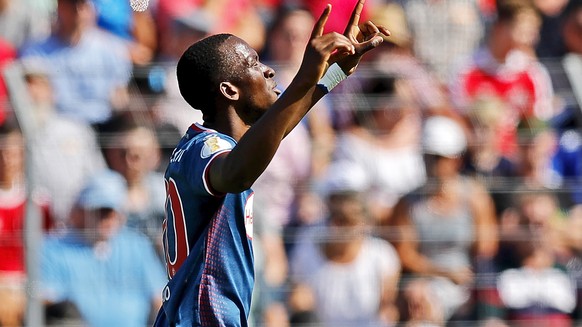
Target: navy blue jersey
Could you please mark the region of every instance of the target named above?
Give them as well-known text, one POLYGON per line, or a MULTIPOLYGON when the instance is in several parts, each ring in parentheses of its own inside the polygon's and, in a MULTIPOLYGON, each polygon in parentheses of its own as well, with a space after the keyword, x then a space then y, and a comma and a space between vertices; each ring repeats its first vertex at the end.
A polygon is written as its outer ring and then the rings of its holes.
POLYGON ((181 140, 172 155, 165 174, 166 192, 166 216, 163 233, 167 272, 170 279, 163 293, 163 305, 154 326, 247 326, 254 279, 253 252, 252 245, 253 193, 250 189, 238 194, 219 194, 210 187, 208 180, 208 168, 216 157, 229 152, 237 142, 230 137, 194 123, 181 140))

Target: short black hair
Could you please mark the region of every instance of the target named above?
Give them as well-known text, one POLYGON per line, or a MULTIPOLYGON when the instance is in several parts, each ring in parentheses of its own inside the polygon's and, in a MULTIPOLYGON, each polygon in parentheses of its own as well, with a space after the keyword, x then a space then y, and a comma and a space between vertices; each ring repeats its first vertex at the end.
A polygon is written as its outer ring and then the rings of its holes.
POLYGON ((360 104, 361 106, 354 113, 354 122, 360 126, 365 126, 370 124, 373 120, 373 112, 383 108, 384 104, 385 104, 397 97, 397 83, 401 78, 395 74, 389 73, 379 73, 378 75, 368 77, 362 80, 361 89, 362 95, 360 104))
POLYGON ((534 13, 539 16, 540 14, 538 9, 534 4, 532 0, 497 0, 496 7, 497 21, 502 22, 509 22, 514 21, 517 16, 522 12, 529 11, 534 13))
POLYGON ((232 57, 227 55, 221 48, 225 41, 234 36, 231 34, 217 34, 202 39, 191 45, 183 54, 178 62, 176 71, 180 93, 187 103, 194 108, 202 111, 205 117, 208 115, 213 116, 213 105, 218 93, 218 83, 233 77, 238 70, 233 67, 232 57))

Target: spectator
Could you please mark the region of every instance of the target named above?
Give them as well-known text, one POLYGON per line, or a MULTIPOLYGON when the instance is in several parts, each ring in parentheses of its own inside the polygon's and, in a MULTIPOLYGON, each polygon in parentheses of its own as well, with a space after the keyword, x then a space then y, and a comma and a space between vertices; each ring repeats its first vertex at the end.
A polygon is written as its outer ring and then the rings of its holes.
POLYGON ((264 48, 265 42, 265 25, 255 5, 252 0, 216 0, 212 1, 205 1, 202 7, 213 19, 215 23, 212 34, 219 33, 231 33, 240 37, 258 51, 264 48))
POLYGON ((553 42, 559 42, 559 47, 550 54, 542 58, 543 63, 547 66, 557 95, 557 102, 564 111, 561 115, 562 120, 568 119, 572 121, 575 127, 582 125, 582 118, 580 115, 580 103, 573 87, 577 74, 568 67, 565 58, 571 56, 576 60, 576 55, 582 55, 582 39, 581 35, 582 27, 582 1, 578 0, 571 0, 556 19, 560 19, 557 33, 550 38, 553 42))
POLYGON ((582 26, 582 1, 576 0, 570 0, 568 5, 565 9, 564 13, 565 13, 563 29, 562 33, 565 45, 565 49, 567 53, 571 53, 582 54, 582 38, 581 34, 582 26))
MULTIPOLYGON (((267 323, 274 317, 284 301, 286 284, 288 276, 288 261, 285 245, 292 246, 293 240, 285 237, 291 226, 303 224, 296 213, 301 210, 303 199, 316 195, 311 194, 310 185, 325 168, 333 145, 333 131, 330 124, 325 99, 322 99, 307 115, 298 126, 286 136, 269 165, 253 185, 255 210, 255 245, 260 242, 256 252, 263 256, 261 265, 257 265, 260 294, 257 309, 267 323)), ((275 79, 281 91, 288 86, 298 70, 311 34, 311 27, 316 22, 311 13, 304 8, 292 6, 282 6, 277 13, 269 32, 265 59, 277 72, 275 79)))
POLYGON ((395 76, 379 74, 364 81, 363 93, 366 97, 358 98, 361 102, 354 102, 361 107, 353 108, 353 117, 352 125, 345 128, 339 132, 333 160, 346 160, 356 163, 366 171, 370 182, 370 192, 368 207, 373 218, 377 223, 385 222, 399 198, 424 183, 426 177, 423 165, 419 137, 421 129, 421 113, 413 97, 408 80, 395 76))
POLYGON ((163 86, 163 93, 156 105, 154 114, 159 117, 159 121, 175 126, 180 132, 180 135, 190 127, 191 122, 202 121, 202 114, 197 110, 192 110, 190 106, 185 102, 179 92, 175 66, 178 60, 182 54, 190 45, 206 36, 210 33, 212 24, 208 17, 198 10, 189 10, 173 18, 168 27, 169 31, 168 35, 160 40, 161 47, 158 59, 162 74, 163 86))
POLYGON ((160 161, 160 148, 154 131, 145 123, 126 114, 115 116, 100 127, 100 134, 103 141, 102 148, 105 159, 109 167, 123 176, 127 184, 127 200, 124 206, 124 212, 126 216, 126 226, 139 231, 148 236, 162 258, 163 248, 161 239, 162 222, 164 218, 164 206, 166 198, 163 174, 156 171, 160 161))
POLYGON ((55 100, 48 67, 43 66, 43 62, 30 58, 22 62, 23 70, 31 106, 33 121, 37 133, 28 138, 34 152, 33 163, 35 179, 51 196, 52 208, 55 220, 61 223, 65 222, 74 203, 76 195, 87 178, 95 172, 105 167, 105 162, 98 147, 96 136, 93 130, 87 125, 83 123, 58 114, 55 105, 55 100))
POLYGON ((499 270, 514 268, 520 262, 515 250, 513 241, 523 239, 524 232, 532 233, 545 249, 549 250, 559 263, 566 264, 569 257, 568 222, 560 207, 557 194, 552 190, 530 185, 523 185, 513 190, 512 205, 500 215, 500 245, 496 261, 499 270))
POLYGON ((544 23, 540 34, 540 41, 536 49, 539 56, 550 60, 554 60, 563 56, 570 52, 577 53, 582 53, 582 40, 580 37, 580 27, 582 24, 579 13, 582 3, 578 0, 556 0, 548 1, 534 0, 535 4, 540 10, 544 19, 544 23))
MULTIPOLYGON (((157 170, 162 173, 169 161, 175 145, 182 136, 183 132, 175 124, 170 122, 166 114, 161 108, 167 106, 167 95, 164 89, 166 83, 165 76, 166 72, 164 66, 156 64, 138 69, 134 70, 134 77, 132 85, 129 89, 129 95, 133 100, 126 109, 119 114, 117 113, 113 116, 124 115, 128 115, 141 122, 151 127, 155 132, 161 151, 160 160, 157 170)), ((184 103, 176 103, 176 106, 169 106, 165 108, 174 112, 179 111, 179 106, 184 103)))
POLYGON ((496 99, 506 104, 501 129, 497 131, 498 143, 502 155, 515 156, 517 149, 516 130, 521 121, 523 126, 528 126, 529 119, 547 120, 555 114, 553 107, 553 91, 551 82, 547 71, 534 56, 534 48, 540 24, 540 19, 538 13, 528 0, 504 0, 497 3, 497 18, 490 30, 485 45, 478 50, 462 64, 451 80, 452 99, 458 109, 465 115, 474 103, 481 100, 496 99))
POLYGON ((311 156, 311 141, 305 129, 298 126, 282 141, 280 147, 265 171, 257 180, 253 186, 255 193, 254 203, 255 231, 254 244, 261 243, 257 247, 257 256, 264 256, 256 266, 258 270, 257 278, 261 293, 261 297, 257 297, 255 302, 261 301, 262 310, 267 312, 271 307, 272 302, 281 303, 288 276, 288 263, 285 245, 293 243, 293 239, 288 239, 286 234, 293 226, 302 225, 305 221, 297 221, 296 212, 300 210, 302 198, 311 196, 309 187, 311 180, 310 168, 311 156))
POLYGON ((555 155, 557 150, 557 143, 556 134, 553 129, 542 123, 532 123, 529 128, 524 128, 525 131, 519 130, 519 156, 518 175, 523 183, 535 187, 545 187, 551 189, 555 189, 559 186, 560 180, 552 168, 552 159, 555 155))
POLYGON ((494 99, 483 99, 475 102, 469 113, 469 119, 471 123, 472 134, 469 152, 470 156, 469 168, 479 176, 487 177, 490 180, 498 178, 510 178, 518 175, 518 162, 515 158, 507 156, 501 153, 499 144, 497 144, 497 133, 502 127, 504 113, 506 112, 505 103, 494 99))
POLYGON ((264 47, 265 41, 265 25, 252 0, 216 0, 212 1, 198 0, 157 0, 156 20, 158 24, 160 44, 162 54, 165 54, 165 48, 164 39, 172 28, 171 25, 175 19, 183 15, 198 11, 202 16, 206 16, 211 24, 210 29, 210 34, 225 33, 230 33, 236 35, 247 42, 252 47, 259 51, 264 47))
MULTIPOLYGON (((0 300, 2 304, 0 308, 0 326, 22 326, 26 305, 26 295, 25 291, 26 277, 24 229, 27 200, 25 185, 25 161, 23 136, 13 120, 8 120, 0 125, 0 300)), ((47 232, 52 224, 47 198, 38 192, 33 192, 34 203, 39 206, 42 214, 44 228, 47 232)))
MULTIPOLYGON (((71 228, 63 235, 50 237, 45 241, 41 257, 41 287, 43 298, 51 313, 55 313, 54 307, 65 302, 77 309, 83 324, 97 327, 102 326, 146 326, 151 313, 162 305, 159 297, 165 281, 163 267, 150 242, 143 236, 127 229, 124 225, 123 207, 126 203, 127 191, 123 177, 112 171, 102 171, 93 176, 81 191, 70 217, 71 228)), ((58 317, 51 316, 48 322, 59 326, 58 317)))
POLYGON ((390 243, 374 236, 370 232, 374 222, 367 214, 364 198, 366 186, 363 176, 367 173, 359 166, 349 162, 335 162, 330 169, 330 175, 326 178, 327 202, 329 214, 323 226, 307 228, 297 240, 297 244, 291 255, 292 280, 297 283, 296 288, 307 287, 311 289, 315 298, 313 311, 318 320, 325 326, 389 326, 397 323, 397 313, 395 302, 400 274, 400 264, 397 253, 390 243))
POLYGON ((582 139, 579 129, 582 125, 581 106, 574 87, 575 79, 579 77, 567 63, 575 63, 579 61, 578 55, 582 55, 582 38, 580 34, 582 27, 582 1, 576 0, 571 0, 563 12, 562 18, 561 33, 564 45, 563 51, 556 57, 547 60, 548 65, 551 69, 552 82, 556 85, 557 91, 565 109, 558 117, 552 121, 557 133, 557 151, 552 159, 553 169, 552 173, 559 179, 559 186, 570 194, 570 200, 572 204, 582 203, 582 193, 577 179, 581 177, 582 139), (564 60, 556 60, 560 57, 564 60))
POLYGON ((497 290, 500 301, 501 318, 505 319, 514 326, 569 326, 573 325, 571 314, 576 306, 576 298, 575 287, 564 267, 559 265, 553 252, 538 241, 539 235, 525 233, 522 238, 512 241, 518 267, 506 269, 499 274, 497 285, 497 290))
POLYGON ((140 66, 149 64, 154 57, 157 47, 157 34, 155 22, 149 9, 140 12, 132 10, 129 1, 92 0, 96 10, 98 26, 118 36, 128 43, 131 60, 136 65, 140 66))
POLYGON ((416 56, 413 48, 414 44, 414 39, 403 7, 395 2, 385 4, 374 5, 371 15, 371 20, 389 29, 391 33, 371 56, 366 58, 372 69, 371 73, 381 72, 382 73, 403 76, 410 81, 411 89, 422 110, 426 112, 441 113, 450 112, 450 105, 440 81, 434 71, 428 69, 425 64, 416 56))
MULTIPOLYGON (((275 78, 280 88, 283 89, 288 85, 299 68, 303 56, 303 52, 309 40, 311 31, 309 27, 316 21, 307 8, 290 5, 283 5, 279 9, 269 30, 267 47, 265 53, 266 59, 277 71, 275 78)), ((309 113, 303 121, 296 134, 304 133, 310 137, 310 145, 305 144, 310 150, 310 174, 316 181, 324 173, 333 151, 335 137, 331 119, 331 105, 324 97, 309 113)))
POLYGON ((485 272, 478 269, 492 260, 497 250, 497 228, 492 201, 485 189, 479 182, 461 174, 460 169, 463 155, 467 143, 465 133, 459 124, 450 118, 435 116, 426 119, 422 135, 423 149, 429 179, 425 185, 400 200, 395 209, 390 223, 398 234, 395 245, 400 257, 404 271, 403 277, 408 281, 404 287, 405 308, 415 309, 405 310, 402 315, 404 321, 410 320, 411 323, 430 323, 441 326, 449 320, 470 318, 471 309, 471 290, 475 283, 475 273, 485 272), (430 315, 418 316, 419 312, 431 313, 430 315))
POLYGON ((563 39, 561 31, 564 21, 563 15, 566 6, 570 0, 533 0, 534 4, 539 11, 542 19, 538 44, 536 46, 536 54, 541 58, 555 58, 563 56, 563 39))
POLYGON ((94 11, 90 0, 58 0, 57 13, 58 22, 51 35, 46 39, 26 47, 22 50, 22 58, 37 57, 45 61, 44 66, 50 68, 51 83, 54 87, 56 104, 59 114, 91 124, 102 122, 110 117, 113 109, 123 107, 130 75, 131 63, 126 45, 118 38, 109 33, 96 28, 94 11))
POLYGON ((414 0, 398 1, 402 3, 414 38, 414 52, 421 61, 427 64, 430 70, 436 73, 441 82, 446 83, 449 79, 456 58, 471 54, 479 45, 483 36, 484 26, 475 0, 442 0, 436 1, 414 0))
POLYGON ((582 166, 580 163, 582 156, 582 138, 578 130, 574 117, 569 117, 569 126, 556 131, 556 136, 554 152, 551 159, 549 176, 552 176, 553 182, 552 186, 560 189, 565 196, 564 198, 572 205, 582 203, 582 193, 578 181, 582 173, 582 166))
POLYGON ((505 104, 497 99, 484 99, 475 102, 469 112, 470 130, 470 134, 464 169, 467 173, 473 174, 478 178, 487 182, 486 186, 492 197, 495 203, 496 212, 500 213, 505 207, 509 206, 508 195, 511 192, 514 181, 519 178, 519 168, 520 162, 518 158, 511 157, 502 153, 498 141, 498 132, 501 130, 503 122, 503 116, 506 111, 505 104))

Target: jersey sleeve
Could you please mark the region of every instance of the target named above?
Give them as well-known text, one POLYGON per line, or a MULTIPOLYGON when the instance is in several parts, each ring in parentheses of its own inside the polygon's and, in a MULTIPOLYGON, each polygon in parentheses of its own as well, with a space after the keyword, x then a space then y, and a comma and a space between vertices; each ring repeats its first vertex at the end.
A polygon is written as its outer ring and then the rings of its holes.
POLYGON ((235 144, 234 140, 217 133, 212 133, 201 138, 192 143, 186 150, 188 157, 188 169, 185 170, 188 182, 197 193, 206 194, 214 196, 223 196, 220 192, 215 191, 209 181, 209 168, 212 163, 218 156, 223 155, 231 151, 235 144))

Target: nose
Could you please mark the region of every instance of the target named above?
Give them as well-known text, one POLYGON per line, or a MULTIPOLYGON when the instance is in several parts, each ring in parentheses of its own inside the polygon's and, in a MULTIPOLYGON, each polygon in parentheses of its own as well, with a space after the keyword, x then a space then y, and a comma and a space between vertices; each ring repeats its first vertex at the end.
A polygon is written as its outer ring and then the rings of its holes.
POLYGON ((264 65, 263 64, 264 68, 264 76, 269 79, 274 77, 275 76, 275 72, 270 66, 264 65))

